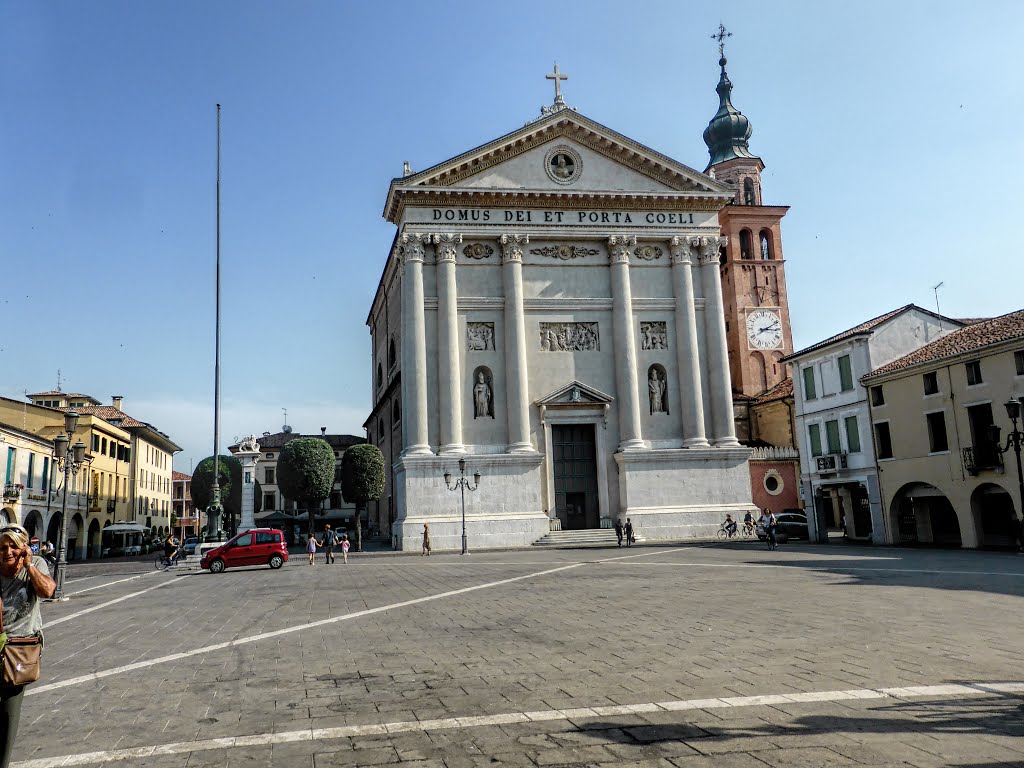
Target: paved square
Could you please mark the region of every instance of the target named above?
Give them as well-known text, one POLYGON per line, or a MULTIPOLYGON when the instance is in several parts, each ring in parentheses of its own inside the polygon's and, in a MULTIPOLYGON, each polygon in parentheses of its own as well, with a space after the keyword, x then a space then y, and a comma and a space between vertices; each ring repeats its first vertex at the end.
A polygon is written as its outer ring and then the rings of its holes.
POLYGON ((69 603, 45 605, 44 677, 26 696, 16 754, 19 768, 62 766, 326 766, 401 765, 444 768, 491 766, 627 765, 690 768, 705 766, 1024 766, 1024 670, 1024 558, 1006 554, 791 545, 773 553, 755 544, 481 553, 429 557, 355 555, 349 565, 309 566, 297 555, 282 570, 238 569, 220 575, 150 571, 147 563, 72 572, 69 603))

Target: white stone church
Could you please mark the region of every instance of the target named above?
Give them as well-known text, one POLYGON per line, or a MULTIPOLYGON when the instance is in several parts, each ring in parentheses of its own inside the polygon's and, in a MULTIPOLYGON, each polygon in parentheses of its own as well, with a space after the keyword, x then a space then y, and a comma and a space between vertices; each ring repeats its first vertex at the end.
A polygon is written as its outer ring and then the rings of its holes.
POLYGON ((426 522, 434 549, 458 549, 462 532, 460 493, 448 491, 443 473, 459 477, 458 459, 466 458, 466 476, 481 474, 478 490, 466 493, 466 525, 470 548, 526 546, 553 530, 608 527, 628 516, 644 539, 684 538, 712 533, 728 511, 736 518, 753 509, 747 450, 736 439, 720 267, 726 244, 719 227, 719 211, 737 196, 737 189, 625 137, 565 106, 556 81, 556 102, 528 125, 418 173, 409 172, 391 182, 384 213, 397 230, 368 319, 374 351, 374 409, 364 426, 391 464, 386 494, 369 515, 400 549, 419 549, 426 522))

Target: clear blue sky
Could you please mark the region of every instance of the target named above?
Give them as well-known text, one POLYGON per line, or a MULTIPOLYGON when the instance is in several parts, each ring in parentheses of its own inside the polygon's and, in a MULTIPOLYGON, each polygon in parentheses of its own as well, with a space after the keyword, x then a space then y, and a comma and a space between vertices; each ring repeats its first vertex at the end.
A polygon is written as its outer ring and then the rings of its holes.
POLYGON ((1022 2, 787 3, 581 2, 16 2, 0 1, 0 394, 14 398, 53 387, 60 368, 65 390, 125 397, 125 411, 166 431, 184 447, 174 466, 184 471, 212 450, 215 103, 223 103, 223 262, 222 447, 238 436, 280 428, 284 407, 295 430, 359 433, 370 404, 369 339, 365 319, 394 231, 380 216, 388 184, 407 161, 420 170, 519 127, 553 99, 545 76, 555 60, 568 75, 565 101, 590 117, 702 171, 708 158, 700 135, 716 108, 717 49, 709 37, 721 19, 734 34, 727 47, 735 104, 753 121, 752 149, 765 161, 765 202, 792 206, 783 228, 795 345, 800 347, 910 301, 934 309, 937 282, 942 313, 958 316, 993 315, 1024 307, 1019 261, 1022 196, 1022 2))

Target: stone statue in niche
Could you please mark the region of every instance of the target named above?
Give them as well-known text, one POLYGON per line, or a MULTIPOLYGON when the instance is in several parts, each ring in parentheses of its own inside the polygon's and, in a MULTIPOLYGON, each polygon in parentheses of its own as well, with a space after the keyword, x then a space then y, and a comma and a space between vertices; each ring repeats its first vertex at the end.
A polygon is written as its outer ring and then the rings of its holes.
POLYGON ((469 351, 492 351, 495 349, 494 338, 494 324, 483 322, 469 322, 467 325, 467 339, 469 351))
POLYGON ((641 338, 641 346, 642 350, 662 350, 667 349, 667 334, 666 323, 662 321, 657 321, 653 322, 640 322, 641 338))
POLYGON ((492 406, 493 398, 491 387, 484 372, 478 370, 477 379, 473 389, 474 407, 474 418, 489 417, 493 418, 493 410, 492 406))
POLYGON ((664 376, 656 367, 651 367, 649 375, 649 389, 650 411, 652 415, 658 413, 668 413, 667 400, 667 383, 664 376))

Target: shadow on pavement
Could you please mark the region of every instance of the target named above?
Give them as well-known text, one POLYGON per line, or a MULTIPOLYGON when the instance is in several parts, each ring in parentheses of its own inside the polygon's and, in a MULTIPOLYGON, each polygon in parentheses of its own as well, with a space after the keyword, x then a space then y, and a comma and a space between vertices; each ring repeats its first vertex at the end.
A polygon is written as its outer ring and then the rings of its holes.
MULTIPOLYGON (((967 735, 1013 737, 1024 737, 1024 703, 1019 697, 1005 696, 1000 698, 968 699, 952 701, 899 701, 867 707, 862 715, 841 716, 836 714, 796 716, 789 723, 767 722, 752 711, 748 723, 741 724, 726 720, 710 725, 707 712, 701 712, 700 725, 687 721, 685 712, 678 713, 678 722, 657 724, 637 724, 633 716, 627 721, 588 721, 577 726, 577 733, 591 735, 597 742, 633 745, 655 745, 660 742, 689 741, 698 750, 703 739, 730 740, 808 737, 808 743, 815 743, 812 737, 819 735, 842 734, 856 742, 859 735, 869 736, 890 735, 892 740, 865 739, 875 751, 885 754, 888 743, 899 743, 899 734, 957 738, 967 735)), ((977 767, 1009 764, 1004 758, 990 762, 976 762, 969 765, 977 767)), ((1020 756, 1011 763, 1024 766, 1024 739, 1020 739, 1020 756)), ((771 707, 775 719, 787 716, 781 710, 771 707)), ((994 751, 1007 751, 990 743, 994 751)), ((673 713, 660 713, 658 717, 672 716, 673 713)), ((751 751, 764 748, 751 745, 751 751)))

